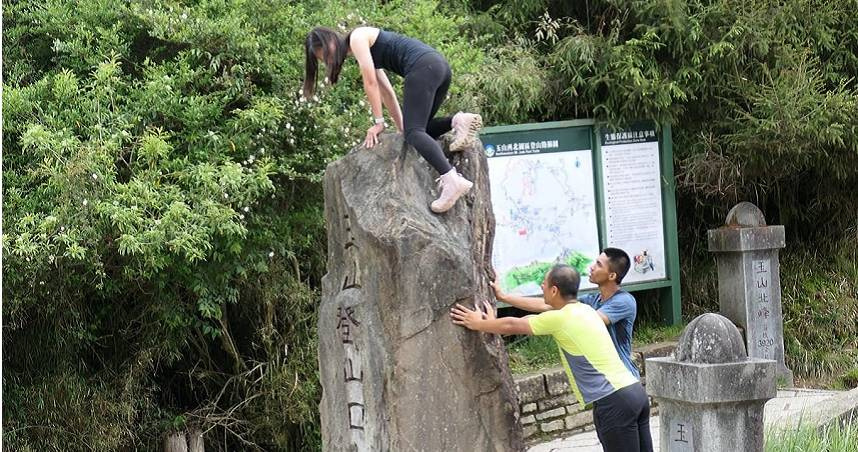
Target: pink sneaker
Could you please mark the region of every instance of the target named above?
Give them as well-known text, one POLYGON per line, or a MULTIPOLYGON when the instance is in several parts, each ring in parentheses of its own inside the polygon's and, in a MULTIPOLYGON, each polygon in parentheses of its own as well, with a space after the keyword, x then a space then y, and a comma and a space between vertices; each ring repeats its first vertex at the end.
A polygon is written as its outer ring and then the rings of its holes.
POLYGON ((439 177, 437 180, 442 191, 438 199, 432 202, 430 206, 432 211, 436 213, 442 213, 452 208, 458 199, 472 188, 473 183, 463 177, 453 168, 447 173, 439 177))
POLYGON ((479 132, 482 127, 482 120, 481 116, 477 114, 458 112, 452 119, 452 127, 455 133, 454 139, 450 145, 449 150, 452 152, 458 152, 474 145, 479 132))

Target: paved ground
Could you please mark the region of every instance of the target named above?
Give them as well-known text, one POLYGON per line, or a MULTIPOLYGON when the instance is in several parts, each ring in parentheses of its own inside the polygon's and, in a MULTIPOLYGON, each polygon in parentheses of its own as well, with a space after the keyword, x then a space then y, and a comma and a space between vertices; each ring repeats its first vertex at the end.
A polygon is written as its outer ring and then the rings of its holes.
MULTIPOLYGON (((777 398, 770 400, 765 407, 764 419, 767 426, 775 426, 779 424, 789 422, 801 417, 803 413, 821 404, 842 392, 796 388, 779 390, 777 398)), ((603 452, 596 435, 595 431, 590 431, 536 445, 530 448, 527 452, 603 452)), ((659 450, 659 416, 652 416, 650 424, 655 451, 659 450)))

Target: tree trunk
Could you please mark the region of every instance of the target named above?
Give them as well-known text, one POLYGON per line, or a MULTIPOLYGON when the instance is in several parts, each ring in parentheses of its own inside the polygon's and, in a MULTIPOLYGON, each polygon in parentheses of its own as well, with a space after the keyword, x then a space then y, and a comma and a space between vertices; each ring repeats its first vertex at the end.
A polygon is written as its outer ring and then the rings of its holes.
POLYGON ((203 434, 202 430, 198 427, 191 427, 188 431, 187 435, 188 441, 188 452, 205 452, 203 434))
POLYGON ((174 432, 169 434, 165 437, 163 451, 166 452, 189 452, 188 447, 186 436, 185 432, 174 432))

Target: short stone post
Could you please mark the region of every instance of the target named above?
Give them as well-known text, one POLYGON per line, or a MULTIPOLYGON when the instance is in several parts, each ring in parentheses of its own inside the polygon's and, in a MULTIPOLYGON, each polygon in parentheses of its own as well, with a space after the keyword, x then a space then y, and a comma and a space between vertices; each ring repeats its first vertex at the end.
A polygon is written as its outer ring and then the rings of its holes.
POLYGON ((778 249, 785 247, 785 234, 783 225, 767 226, 762 212, 752 203, 742 202, 732 208, 726 217, 726 226, 708 231, 708 249, 716 254, 718 268, 720 313, 745 330, 748 357, 777 360, 777 375, 781 385, 793 385, 793 374, 784 364, 783 318, 780 287, 778 249))
POLYGON ((764 406, 766 401, 776 396, 776 361, 747 357, 741 335, 735 325, 721 315, 709 313, 695 318, 683 332, 673 357, 646 359, 647 392, 657 400, 660 413, 660 451, 665 452, 761 452, 764 448, 764 406))

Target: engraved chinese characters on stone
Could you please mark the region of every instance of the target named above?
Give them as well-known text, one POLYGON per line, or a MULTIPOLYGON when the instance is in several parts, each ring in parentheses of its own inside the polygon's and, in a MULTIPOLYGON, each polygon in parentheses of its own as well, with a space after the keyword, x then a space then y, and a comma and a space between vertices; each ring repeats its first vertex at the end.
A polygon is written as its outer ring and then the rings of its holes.
POLYGON ((754 356, 769 359, 774 359, 774 344, 772 320, 772 309, 771 304, 772 300, 771 287, 771 263, 769 259, 751 260, 752 277, 751 294, 751 300, 754 304, 751 310, 753 314, 751 321, 753 325, 749 332, 755 336, 748 343, 755 351, 754 356))
POLYGON ((354 318, 354 308, 350 307, 343 308, 342 306, 337 309, 337 324, 336 329, 340 334, 341 342, 344 344, 354 344, 354 341, 352 328, 360 326, 360 323, 354 318))
POLYGON ((683 420, 672 420, 670 423, 670 442, 668 445, 667 450, 671 452, 689 452, 693 451, 693 433, 691 424, 683 420))
POLYGON ((346 226, 346 241, 344 247, 347 266, 347 270, 341 286, 342 290, 361 287, 361 269, 359 259, 359 255, 360 247, 358 246, 352 229, 349 215, 344 215, 344 222, 346 226))

